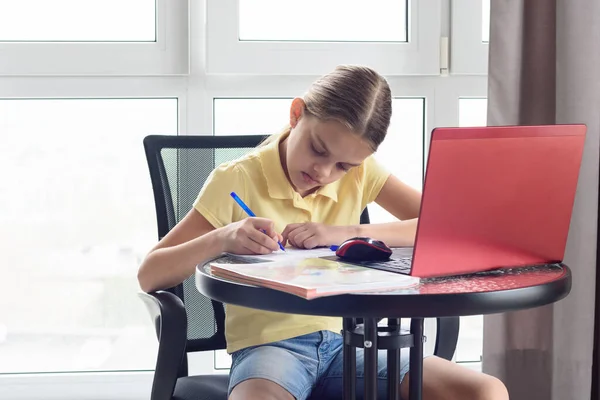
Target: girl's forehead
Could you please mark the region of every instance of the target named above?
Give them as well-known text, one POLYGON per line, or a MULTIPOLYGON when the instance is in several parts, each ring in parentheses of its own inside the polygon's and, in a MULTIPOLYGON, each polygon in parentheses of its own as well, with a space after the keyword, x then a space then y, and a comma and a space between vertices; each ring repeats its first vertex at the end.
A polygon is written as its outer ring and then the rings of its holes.
POLYGON ((324 148, 319 150, 325 150, 333 156, 350 163, 360 163, 367 157, 373 153, 371 147, 367 141, 362 137, 348 128, 348 127, 337 121, 320 121, 309 130, 309 134, 314 142, 324 148))

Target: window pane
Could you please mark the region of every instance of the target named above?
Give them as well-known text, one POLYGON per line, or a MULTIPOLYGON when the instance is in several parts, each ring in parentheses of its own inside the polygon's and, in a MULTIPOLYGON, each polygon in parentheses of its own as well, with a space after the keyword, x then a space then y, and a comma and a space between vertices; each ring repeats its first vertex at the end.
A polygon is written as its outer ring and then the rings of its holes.
POLYGON ((5 283, 0 293, 0 373, 154 369, 157 342, 149 316, 137 294, 139 290, 136 275, 141 260, 158 238, 153 197, 142 141, 147 134, 177 134, 177 99, 38 99, 33 100, 0 100, 0 136, 2 152, 0 168, 5 172, 0 190, 0 223, 5 233, 0 245, 3 261, 0 265, 0 281, 5 283))
POLYGON ((0 41, 155 41, 156 0, 0 0, 0 41))
POLYGON ((487 98, 459 98, 459 127, 466 127, 487 126, 487 98))
POLYGON ((482 41, 485 42, 489 42, 490 19, 490 0, 482 0, 482 41))
POLYGON ((403 42, 407 41, 407 0, 372 0, 368 2, 361 0, 305 0, 301 2, 274 0, 239 0, 239 40, 288 41, 370 41, 403 42))
MULTIPOLYGON (((468 317, 461 317, 460 324, 460 334, 458 340, 456 352, 456 362, 477 362, 481 361, 483 342, 483 316, 470 316, 468 317)), ((487 126, 487 98, 461 98, 459 101, 459 126, 464 127, 487 126)))
POLYGON ((476 316, 460 317, 460 328, 456 351, 455 358, 457 362, 481 362, 483 343, 483 315, 478 315, 476 316))
MULTIPOLYGON (((386 138, 375 155, 376 159, 392 173, 402 181, 421 191, 423 178, 423 146, 425 126, 424 122, 425 98, 393 98, 393 110, 391 123, 386 138)), ((373 202, 368 206, 371 223, 378 223, 394 221, 395 217, 373 202)))
POLYGON ((214 99, 213 108, 214 115, 213 124, 214 127, 213 131, 214 135, 268 135, 278 133, 284 129, 289 122, 290 109, 293 98, 218 98, 214 99))

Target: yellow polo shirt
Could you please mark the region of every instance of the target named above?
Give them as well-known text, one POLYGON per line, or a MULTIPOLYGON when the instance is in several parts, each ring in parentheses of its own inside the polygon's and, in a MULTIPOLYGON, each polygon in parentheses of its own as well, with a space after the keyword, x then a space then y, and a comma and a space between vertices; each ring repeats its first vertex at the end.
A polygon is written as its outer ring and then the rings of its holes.
MULTIPOLYGON (((272 219, 277 231, 282 232, 287 225, 292 223, 315 222, 338 226, 358 224, 362 210, 376 198, 389 175, 372 157, 367 158, 362 165, 351 169, 338 181, 324 186, 317 191, 303 198, 295 192, 286 177, 279 158, 279 139, 260 147, 240 159, 220 165, 210 175, 193 205, 216 229, 248 217, 229 195, 234 190, 258 216, 272 219)), ((322 330, 328 330, 339 333, 341 329, 341 318, 312 316, 277 313, 226 304, 226 316, 225 331, 227 343, 227 351, 231 353, 243 348, 282 340, 322 330)))

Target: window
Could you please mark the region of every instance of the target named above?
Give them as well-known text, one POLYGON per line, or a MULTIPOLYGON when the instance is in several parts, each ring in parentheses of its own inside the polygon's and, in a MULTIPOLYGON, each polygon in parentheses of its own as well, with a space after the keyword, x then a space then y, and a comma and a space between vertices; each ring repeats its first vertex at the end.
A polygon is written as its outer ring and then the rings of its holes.
POLYGON ((155 0, 105 0, 101 1, 57 0, 50 1, 46 0, 0 0, 0 41, 27 41, 31 42, 66 41, 156 41, 155 23, 156 17, 155 0), (30 12, 35 9, 35 13, 30 12))
POLYGON ((468 127, 487 126, 487 98, 459 98, 459 127, 468 127))
POLYGON ((452 74, 471 75, 487 75, 489 31, 490 21, 490 0, 462 0, 451 2, 452 23, 451 32, 451 62, 450 69, 452 74))
MULTIPOLYGON (((485 32, 487 0, 459 0, 447 7, 438 0, 376 0, 372 3, 346 0, 343 18, 332 18, 327 5, 343 3, 337 0, 319 3, 323 15, 314 12, 316 0, 295 4, 291 12, 284 8, 288 2, 239 0, 178 1, 163 0, 18 0, 0 0, 0 138, 6 179, 0 198, 0 220, 11 236, 1 247, 13 262, 0 267, 0 279, 11 286, 0 293, 0 398, 35 398, 136 400, 149 397, 157 343, 152 322, 138 296, 135 275, 141 257, 156 241, 154 204, 141 139, 148 134, 266 134, 278 132, 287 124, 291 97, 301 95, 315 78, 341 63, 364 64, 375 68, 387 77, 394 95, 394 118, 386 144, 376 154, 394 173, 419 189, 430 132, 434 127, 481 124, 486 91, 487 46, 485 32), (451 76, 439 77, 440 39, 446 21, 450 21, 451 65, 451 76), (307 21, 304 12, 310 13, 311 30, 282 30, 278 24, 289 26, 307 21), (27 302, 14 302, 15 295, 27 302), (57 304, 50 307, 50 294, 57 304)), ((480 316, 463 319, 457 356, 458 361, 479 361, 482 338, 480 316)), ((191 374, 223 373, 214 367, 228 368, 230 360, 225 354, 191 353, 188 359, 191 374)), ((383 221, 391 217, 372 205, 372 221, 383 221)), ((426 323, 427 347, 435 345, 426 323)))
POLYGON ((0 266, 0 281, 9 282, 0 293, 0 373, 149 370, 155 366, 157 341, 146 310, 136 294, 139 290, 136 273, 141 260, 156 241, 156 225, 152 192, 142 145, 142 138, 151 133, 178 134, 177 99, 163 98, 124 98, 117 99, 0 99, 0 134, 3 144, 3 156, 0 160, 5 179, 0 189, 0 217, 5 233, 0 248, 4 261, 0 266))
POLYGON ((207 0, 207 69, 209 74, 310 75, 321 75, 339 64, 363 64, 372 66, 384 74, 439 75, 439 53, 441 8, 438 0, 377 0, 369 4, 359 0, 318 2, 314 0, 304 1, 300 7, 297 3, 271 0, 207 0), (312 29, 303 29, 309 23, 312 29))
POLYGON ((244 41, 326 41, 333 42, 340 41, 359 42, 363 41, 376 42, 406 42, 408 37, 407 26, 407 0, 373 0, 367 5, 363 0, 331 0, 327 1, 313 0, 304 0, 301 7, 293 3, 274 0, 239 0, 239 40, 244 41), (311 29, 305 29, 306 21, 311 21, 311 29))
POLYGON ((102 75, 165 75, 184 74, 188 72, 188 2, 161 0, 83 0, 0 0, 0 52, 2 56, 0 75, 36 76, 71 75, 79 76, 102 75))
MULTIPOLYGON (((391 123, 385 140, 375 154, 375 158, 385 167, 402 181, 421 191, 423 180, 423 172, 425 132, 425 98, 393 98, 393 110, 391 123)), ((378 223, 394 221, 394 217, 375 202, 368 206, 371 223, 378 223)))
POLYGON ((290 97, 288 98, 215 98, 213 104, 213 134, 218 136, 225 135, 264 135, 275 134, 281 131, 289 122, 289 115, 291 103, 294 98, 290 97))

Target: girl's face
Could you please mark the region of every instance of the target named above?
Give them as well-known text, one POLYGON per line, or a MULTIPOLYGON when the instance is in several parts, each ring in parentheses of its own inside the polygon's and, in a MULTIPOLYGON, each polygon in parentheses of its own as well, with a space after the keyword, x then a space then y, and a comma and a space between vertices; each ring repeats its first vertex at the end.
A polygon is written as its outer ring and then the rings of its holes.
POLYGON ((292 106, 290 124, 292 128, 290 135, 282 144, 281 153, 284 157, 284 165, 290 181, 295 190, 303 196, 315 191, 320 187, 338 180, 349 170, 360 165, 373 151, 367 142, 336 120, 323 121, 304 113, 304 102, 300 99, 296 99, 292 106))

